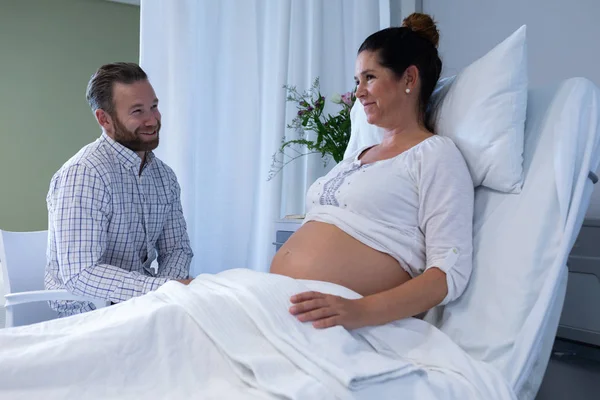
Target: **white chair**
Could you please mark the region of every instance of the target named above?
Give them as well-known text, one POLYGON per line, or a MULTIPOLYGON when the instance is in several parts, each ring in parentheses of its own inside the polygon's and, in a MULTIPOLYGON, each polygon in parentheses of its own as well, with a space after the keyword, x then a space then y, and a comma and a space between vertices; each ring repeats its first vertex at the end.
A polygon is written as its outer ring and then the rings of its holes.
POLYGON ((49 307, 47 302, 51 300, 75 300, 93 302, 97 309, 106 306, 107 300, 92 299, 74 295, 66 290, 44 290, 44 276, 46 264, 46 253, 48 238, 47 231, 27 232, 12 232, 0 230, 0 261, 4 283, 6 318, 6 327, 22 326, 57 318, 57 313, 49 307))

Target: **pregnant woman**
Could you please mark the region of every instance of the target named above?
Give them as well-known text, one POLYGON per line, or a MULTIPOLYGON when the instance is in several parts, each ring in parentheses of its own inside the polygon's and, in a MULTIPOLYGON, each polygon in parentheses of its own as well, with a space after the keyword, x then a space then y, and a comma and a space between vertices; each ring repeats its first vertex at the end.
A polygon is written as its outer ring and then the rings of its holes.
POLYGON ((437 49, 439 36, 435 23, 427 14, 413 14, 406 19, 402 27, 384 29, 369 36, 360 47, 355 65, 356 96, 363 106, 369 123, 384 128, 385 134, 381 144, 361 149, 340 163, 311 186, 307 194, 305 223, 281 248, 273 259, 270 272, 295 278, 331 282, 347 287, 362 295, 357 301, 317 292, 304 292, 292 297, 290 312, 303 322, 312 321, 317 329, 340 325, 348 329, 381 324, 420 314, 440 304, 445 304, 459 297, 467 285, 472 270, 472 227, 474 195, 473 183, 462 155, 449 138, 435 135, 426 120, 426 107, 443 68, 437 49))

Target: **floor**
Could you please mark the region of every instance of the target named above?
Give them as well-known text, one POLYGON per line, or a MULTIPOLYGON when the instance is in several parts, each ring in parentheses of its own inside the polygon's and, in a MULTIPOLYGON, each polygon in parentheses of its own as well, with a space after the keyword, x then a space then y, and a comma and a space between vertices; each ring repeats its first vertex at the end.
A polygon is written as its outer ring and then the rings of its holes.
POLYGON ((536 400, 600 400, 600 348, 557 339, 554 346, 554 351, 536 400))

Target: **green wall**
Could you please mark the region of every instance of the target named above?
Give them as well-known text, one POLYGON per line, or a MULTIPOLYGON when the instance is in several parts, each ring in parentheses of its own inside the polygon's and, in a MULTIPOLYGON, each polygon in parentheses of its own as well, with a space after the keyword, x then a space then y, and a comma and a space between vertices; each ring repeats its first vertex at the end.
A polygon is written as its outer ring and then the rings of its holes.
POLYGON ((99 0, 0 0, 0 229, 22 231, 47 229, 47 213, 45 199, 51 177, 58 168, 82 147, 99 137, 100 130, 85 99, 85 91, 88 79, 101 64, 117 61, 139 61, 139 7, 99 0))

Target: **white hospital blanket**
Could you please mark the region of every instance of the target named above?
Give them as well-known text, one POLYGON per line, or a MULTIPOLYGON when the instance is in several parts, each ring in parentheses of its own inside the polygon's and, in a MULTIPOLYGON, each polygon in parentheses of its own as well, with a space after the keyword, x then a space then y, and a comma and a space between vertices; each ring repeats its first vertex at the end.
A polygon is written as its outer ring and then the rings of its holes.
POLYGON ((340 327, 317 331, 310 323, 301 323, 288 313, 291 295, 308 290, 318 290, 351 298, 359 296, 340 286, 320 282, 298 281, 282 276, 239 269, 226 271, 217 275, 200 275, 188 287, 171 281, 157 291, 118 305, 90 313, 30 326, 0 331, 0 398, 5 399, 136 399, 141 398, 164 399, 376 399, 514 399, 513 395, 501 375, 487 364, 473 360, 440 331, 421 320, 409 319, 378 327, 364 328, 349 332, 340 327))

